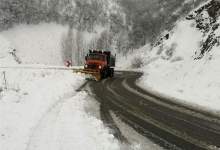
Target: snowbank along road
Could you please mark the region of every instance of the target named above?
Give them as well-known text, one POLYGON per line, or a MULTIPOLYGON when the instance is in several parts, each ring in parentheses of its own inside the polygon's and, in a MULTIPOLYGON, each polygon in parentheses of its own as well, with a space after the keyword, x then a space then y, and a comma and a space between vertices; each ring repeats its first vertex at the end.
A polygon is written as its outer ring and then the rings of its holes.
POLYGON ((120 134, 120 129, 115 127, 113 119, 112 120, 110 111, 112 111, 122 120, 131 126, 138 132, 166 149, 216 149, 220 148, 220 117, 210 114, 210 113, 197 110, 191 108, 177 103, 165 98, 161 97, 158 95, 154 95, 146 90, 142 89, 136 85, 136 80, 142 76, 142 73, 136 72, 116 72, 115 78, 106 79, 99 82, 93 81, 88 81, 87 84, 91 89, 95 95, 96 99, 101 102, 101 112, 103 121, 109 126, 110 122, 112 127, 115 131, 115 135, 120 140, 126 142, 126 137, 120 134))

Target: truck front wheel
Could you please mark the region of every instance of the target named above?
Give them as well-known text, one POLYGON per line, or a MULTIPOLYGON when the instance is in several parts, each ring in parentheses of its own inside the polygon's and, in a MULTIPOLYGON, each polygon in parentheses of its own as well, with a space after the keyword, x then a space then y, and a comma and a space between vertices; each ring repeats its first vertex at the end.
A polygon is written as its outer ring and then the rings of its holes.
POLYGON ((106 78, 108 75, 108 73, 106 69, 105 69, 100 72, 101 76, 102 79, 106 78))

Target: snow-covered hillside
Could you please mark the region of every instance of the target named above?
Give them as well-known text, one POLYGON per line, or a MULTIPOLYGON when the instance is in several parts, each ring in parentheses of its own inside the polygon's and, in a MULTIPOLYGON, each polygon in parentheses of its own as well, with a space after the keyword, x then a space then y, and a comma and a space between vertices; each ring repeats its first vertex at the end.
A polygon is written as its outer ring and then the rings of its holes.
POLYGON ((220 35, 220 2, 218 1, 212 0, 207 2, 193 12, 184 19, 177 22, 175 27, 172 31, 165 33, 163 37, 156 43, 152 49, 144 48, 143 49, 148 51, 144 61, 144 68, 145 75, 141 80, 140 84, 153 90, 169 96, 178 98, 180 102, 186 102, 192 105, 203 107, 206 109, 213 109, 220 112, 220 92, 219 94, 220 86, 220 66, 219 68, 220 60, 220 45, 219 41, 220 35))
POLYGON ((59 65, 63 64, 62 57, 62 50, 61 43, 62 37, 67 31, 67 26, 64 26, 56 24, 51 23, 51 24, 29 25, 20 25, 16 26, 10 30, 1 32, 0 35, 10 42, 11 46, 10 47, 16 50, 16 54, 23 64, 34 64, 32 63, 42 64, 59 65))
MULTIPOLYGON (((59 65, 63 66, 65 60, 63 60, 64 50, 64 44, 65 46, 64 40, 67 36, 69 31, 68 26, 61 25, 53 23, 42 23, 38 25, 18 25, 9 30, 0 32, 0 37, 2 42, 0 44, 1 49, 0 56, 0 65, 7 65, 8 64, 13 62, 6 62, 2 60, 6 57, 12 57, 15 61, 15 55, 18 60, 21 64, 34 64, 55 65, 59 65), (12 53, 15 49, 14 55, 13 57, 12 53)), ((93 32, 90 33, 86 31, 80 33, 80 43, 84 44, 80 45, 82 50, 81 54, 84 54, 83 50, 86 50, 92 40, 98 38, 103 30, 105 30, 105 28, 101 26, 96 26, 93 32)), ((76 39, 76 30, 72 28, 73 32, 73 39, 77 40, 76 39)))

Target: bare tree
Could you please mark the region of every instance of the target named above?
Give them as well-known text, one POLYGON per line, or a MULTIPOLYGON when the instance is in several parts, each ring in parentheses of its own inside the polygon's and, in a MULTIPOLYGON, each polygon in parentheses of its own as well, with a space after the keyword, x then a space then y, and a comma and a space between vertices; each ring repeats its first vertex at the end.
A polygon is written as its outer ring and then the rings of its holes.
POLYGON ((125 31, 122 32, 121 31, 119 35, 118 35, 116 44, 118 53, 127 53, 128 52, 130 48, 129 47, 129 42, 128 33, 125 31))
POLYGON ((99 39, 98 38, 96 48, 100 50, 110 50, 112 45, 113 37, 113 35, 107 30, 106 30, 102 32, 99 39))
POLYGON ((61 44, 63 50, 62 53, 63 51, 62 56, 64 61, 71 60, 72 60, 73 63, 75 63, 75 58, 74 53, 75 55, 75 49, 74 47, 75 43, 75 39, 73 29, 71 25, 70 24, 67 34, 64 34, 61 42, 62 46, 61 44))
POLYGON ((8 89, 6 76, 6 72, 4 71, 2 72, 3 76, 3 81, 4 89, 7 90, 8 89))
POLYGON ((77 65, 81 65, 83 62, 82 63, 83 57, 84 45, 82 32, 81 31, 77 31, 76 36, 76 55, 77 65))

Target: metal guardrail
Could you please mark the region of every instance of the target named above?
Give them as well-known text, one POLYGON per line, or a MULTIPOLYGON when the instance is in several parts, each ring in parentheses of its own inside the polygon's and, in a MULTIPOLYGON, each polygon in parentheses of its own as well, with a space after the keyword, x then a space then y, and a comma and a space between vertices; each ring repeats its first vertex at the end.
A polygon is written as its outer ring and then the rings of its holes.
POLYGON ((28 65, 16 65, 14 66, 0 66, 0 69, 25 69, 36 70, 40 70, 38 69, 43 70, 71 70, 69 71, 73 70, 74 71, 80 70, 84 67, 80 66, 67 67, 57 66, 39 66, 41 65, 37 66, 39 65, 34 66, 28 65))

